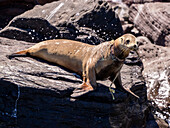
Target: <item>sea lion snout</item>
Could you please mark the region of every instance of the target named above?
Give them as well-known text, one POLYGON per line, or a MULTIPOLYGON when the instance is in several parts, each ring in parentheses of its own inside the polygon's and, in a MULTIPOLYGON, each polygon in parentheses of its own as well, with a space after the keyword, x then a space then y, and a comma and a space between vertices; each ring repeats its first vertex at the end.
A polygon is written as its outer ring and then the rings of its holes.
POLYGON ((135 44, 133 46, 132 45, 130 49, 135 51, 138 50, 138 46, 139 45, 135 44))

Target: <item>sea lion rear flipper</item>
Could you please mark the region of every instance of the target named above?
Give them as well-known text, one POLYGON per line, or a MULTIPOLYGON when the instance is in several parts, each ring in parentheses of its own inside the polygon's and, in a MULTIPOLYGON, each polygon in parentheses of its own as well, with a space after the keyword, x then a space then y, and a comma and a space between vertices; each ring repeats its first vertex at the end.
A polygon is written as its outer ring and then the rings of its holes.
POLYGON ((28 50, 27 49, 25 50, 14 53, 10 55, 6 55, 7 58, 11 59, 15 57, 23 57, 28 56, 28 50))
MULTIPOLYGON (((128 92, 129 93, 138 99, 139 99, 139 96, 138 96, 131 91, 131 90, 126 88, 126 90, 122 85, 121 76, 120 71, 119 73, 114 81, 113 81, 116 87, 116 89, 120 90, 121 91, 128 92)), ((112 81, 113 77, 114 78, 113 76, 110 80, 112 81)))

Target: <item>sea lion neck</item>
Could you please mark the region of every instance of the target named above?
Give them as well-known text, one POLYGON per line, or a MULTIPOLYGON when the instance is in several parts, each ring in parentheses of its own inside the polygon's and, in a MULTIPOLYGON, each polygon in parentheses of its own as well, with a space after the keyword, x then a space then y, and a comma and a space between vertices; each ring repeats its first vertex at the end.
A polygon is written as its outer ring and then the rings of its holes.
POLYGON ((121 44, 119 43, 121 42, 117 43, 117 41, 115 41, 113 45, 114 53, 115 57, 119 59, 120 61, 124 61, 127 56, 128 56, 130 52, 129 48, 126 47, 121 44))

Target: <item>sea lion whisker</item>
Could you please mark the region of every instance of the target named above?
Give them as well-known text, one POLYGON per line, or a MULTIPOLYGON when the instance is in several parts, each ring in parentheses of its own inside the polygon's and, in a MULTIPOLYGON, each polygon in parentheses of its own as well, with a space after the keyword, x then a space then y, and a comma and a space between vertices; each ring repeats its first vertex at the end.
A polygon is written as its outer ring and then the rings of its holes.
POLYGON ((109 87, 109 90, 112 96, 113 101, 115 99, 113 93, 115 93, 115 89, 114 91, 111 87, 114 82, 119 74, 119 72, 118 72, 111 83, 109 87))

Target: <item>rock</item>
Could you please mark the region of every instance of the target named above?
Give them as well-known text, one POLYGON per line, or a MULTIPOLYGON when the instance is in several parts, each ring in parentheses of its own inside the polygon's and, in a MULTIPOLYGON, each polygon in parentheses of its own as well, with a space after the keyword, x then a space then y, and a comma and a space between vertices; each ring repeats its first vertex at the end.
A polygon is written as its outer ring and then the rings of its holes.
POLYGON ((155 116, 157 116, 158 119, 159 125, 160 126, 165 124, 160 124, 163 121, 159 121, 159 120, 163 120, 162 119, 168 122, 169 114, 170 114, 168 110, 169 100, 169 90, 170 80, 169 82, 170 74, 170 59, 169 61, 170 56, 170 52, 168 47, 158 46, 154 44, 151 43, 148 38, 144 37, 140 36, 142 37, 137 37, 137 39, 139 43, 139 52, 141 57, 143 61, 144 66, 143 75, 146 81, 147 89, 148 93, 148 98, 153 104, 155 116))
POLYGON ((14 1, 8 0, 1 0, 0 3, 0 30, 6 26, 9 22, 10 20, 16 16, 21 14, 28 10, 32 9, 35 5, 39 4, 42 5, 46 3, 48 3, 53 1, 55 0, 21 0, 23 1, 19 0, 12 0, 14 1))
POLYGON ((122 76, 123 84, 126 88, 130 88, 133 92, 141 97, 140 101, 134 98, 132 95, 115 90, 114 96, 115 96, 114 102, 108 88, 110 81, 98 81, 100 87, 95 91, 91 92, 75 99, 70 97, 74 89, 78 87, 82 82, 76 74, 68 71, 58 66, 51 64, 39 59, 27 57, 17 57, 10 60, 5 56, 12 53, 29 47, 33 45, 32 43, 8 39, 4 38, 0 38, 0 49, 1 47, 0 56, 0 119, 1 121, 0 126, 9 127, 25 127, 23 128, 32 127, 30 128, 39 127, 48 127, 52 128, 57 127, 81 127, 85 128, 98 127, 146 127, 147 118, 149 113, 149 106, 147 105, 146 88, 141 72, 141 63, 133 52, 130 56, 129 56, 121 72, 122 76))
POLYGON ((132 34, 136 36, 139 36, 140 34, 138 30, 134 27, 131 31, 132 34))
POLYGON ((122 35, 122 29, 120 21, 118 17, 107 2, 95 0, 91 0, 85 1, 86 0, 74 1, 69 1, 62 0, 50 3, 42 6, 38 5, 34 7, 34 9, 28 11, 16 17, 9 23, 7 27, 0 31, 0 36, 6 37, 8 38, 26 41, 31 42, 39 42, 43 40, 58 38, 64 38, 78 40, 84 42, 93 44, 97 44, 104 41, 104 40, 108 40, 115 39, 121 35, 122 35))
POLYGON ((129 23, 129 7, 125 4, 123 2, 117 1, 118 2, 113 1, 109 1, 109 2, 111 5, 113 9, 118 16, 121 22, 124 34, 125 33, 130 33, 131 31, 134 27, 132 23, 129 23))
POLYGON ((122 26, 124 33, 130 33, 133 27, 133 24, 126 24, 122 25, 122 26))
POLYGON ((170 127, 169 126, 167 123, 167 121, 166 123, 163 119, 157 118, 156 119, 157 124, 158 122, 159 127, 166 128, 170 127))
POLYGON ((43 40, 41 39, 50 39, 56 37, 58 37, 59 33, 59 31, 53 26, 49 24, 46 20, 35 18, 25 19, 27 18, 23 18, 19 20, 14 20, 16 21, 12 22, 10 27, 7 27, 2 30, 2 32, 0 32, 0 36, 7 36, 9 38, 24 40, 30 42, 34 42, 32 41, 39 42, 43 40), (18 28, 15 27, 17 26, 18 28), (44 28, 45 26, 45 30, 44 28))
POLYGON ((120 19, 121 22, 127 21, 129 18, 129 8, 126 4, 122 3, 117 3, 117 4, 113 6, 115 11, 118 15, 120 19))
POLYGON ((130 6, 132 4, 140 4, 147 3, 160 2, 168 2, 168 0, 122 0, 122 2, 130 6))
POLYGON ((170 32, 170 28, 169 23, 170 25, 169 15, 170 3, 147 3, 143 4, 135 4, 130 7, 129 16, 130 14, 129 20, 134 23, 135 27, 139 30, 142 35, 145 36, 153 42, 151 43, 157 44, 163 46, 170 46, 170 37, 169 39, 170 32))
MULTIPOLYGON (((58 127, 100 127, 112 127, 116 128, 125 127, 131 128, 134 127, 138 128, 151 126, 156 127, 158 125, 153 114, 155 113, 151 109, 152 105, 149 105, 147 99, 146 82, 142 74, 143 64, 133 51, 126 60, 121 72, 122 76, 122 82, 124 87, 130 90, 140 97, 140 100, 138 100, 128 93, 121 92, 115 89, 114 96, 115 100, 113 100, 108 88, 111 83, 110 81, 98 81, 99 88, 96 91, 90 92, 77 98, 70 97, 76 88, 83 82, 78 75, 63 68, 52 64, 37 58, 25 57, 17 57, 10 60, 5 56, 17 51, 22 50, 35 44, 31 42, 38 42, 44 40, 58 38, 63 38, 72 39, 92 44, 97 44, 107 40, 115 39, 123 33, 119 18, 109 3, 102 1, 93 0, 67 1, 61 0, 56 2, 51 3, 41 6, 39 5, 21 15, 14 18, 4 29, 0 31, 0 35, 12 39, 8 39, 0 37, 0 48, 2 49, 0 52, 0 127, 22 127, 26 128, 47 127, 53 128, 58 127), (16 40, 11 40, 15 37, 16 40)), ((133 27, 128 26, 131 27, 125 30, 131 31, 133 27)), ((133 23, 125 23, 124 25, 133 23)), ((167 35, 165 39, 169 38, 167 35)))
POLYGON ((151 42, 148 38, 141 36, 136 38, 138 39, 137 40, 139 44, 139 52, 144 64, 144 69, 148 72, 150 72, 145 66, 145 65, 149 66, 151 71, 156 71, 160 69, 162 70, 168 68, 170 66, 169 63, 169 54, 170 52, 168 47, 159 46, 151 43, 151 42), (150 65, 152 65, 155 64, 156 67, 151 67, 153 66, 150 67, 150 65), (162 62, 160 63, 159 64, 158 66, 158 61, 159 62, 162 62))

